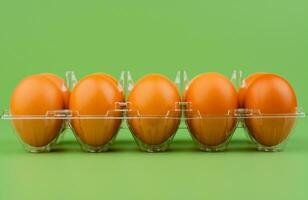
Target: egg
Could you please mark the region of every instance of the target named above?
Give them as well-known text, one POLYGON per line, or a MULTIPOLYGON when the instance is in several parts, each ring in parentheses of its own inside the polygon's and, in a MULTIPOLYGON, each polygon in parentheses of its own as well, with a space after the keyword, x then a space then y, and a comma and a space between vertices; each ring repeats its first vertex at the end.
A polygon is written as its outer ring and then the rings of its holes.
POLYGON ((245 119, 246 126, 250 134, 254 139, 258 143, 264 146, 269 147, 275 146, 283 142, 287 137, 290 133, 294 125, 295 121, 295 117, 283 117, 283 115, 291 114, 291 115, 296 113, 297 102, 296 95, 293 89, 286 79, 274 74, 267 74, 258 78, 251 84, 246 93, 244 103, 244 108, 255 110, 261 114, 268 115, 274 115, 271 117, 253 117, 245 119), (275 117, 275 115, 282 115, 279 117, 275 117))
POLYGON ((244 101, 247 90, 249 88, 253 81, 265 74, 267 73, 256 73, 254 74, 253 74, 249 76, 245 79, 244 79, 243 83, 240 88, 238 93, 239 99, 239 107, 242 108, 244 107, 244 101))
POLYGON ((204 73, 197 76, 190 81, 184 93, 184 100, 188 105, 186 113, 187 120, 186 121, 188 128, 194 139, 201 145, 200 148, 205 150, 219 146, 226 142, 236 127, 237 121, 232 115, 233 111, 238 108, 238 95, 236 90, 231 81, 221 74, 215 73, 204 73), (229 116, 228 113, 232 114, 229 116))
POLYGON ((15 118, 19 116, 42 116, 46 115, 48 111, 60 110, 64 108, 64 103, 61 92, 55 84, 51 81, 42 76, 38 75, 34 75, 24 79, 18 84, 13 93, 11 97, 10 108, 11 114, 15 119, 13 119, 13 125, 21 139, 24 143, 34 147, 43 147, 49 144, 56 139, 62 127, 62 120, 54 119, 17 119, 15 118))
POLYGON ((124 102, 124 96, 122 90, 118 87, 117 82, 114 78, 109 75, 100 73, 96 73, 88 76, 78 82, 71 92, 69 104, 69 108, 77 118, 71 120, 71 125, 76 135, 77 135, 81 142, 92 147, 102 147, 110 142, 114 138, 120 127, 122 112, 115 112, 117 102, 124 102), (104 117, 106 118, 90 119, 83 119, 82 116, 93 116, 104 117))
POLYGON ((128 97, 128 123, 131 130, 136 139, 147 145, 160 145, 169 140, 176 132, 180 122, 179 102, 181 101, 180 95, 175 84, 166 77, 159 74, 149 74, 140 79, 134 86, 128 97))
POLYGON ((65 79, 63 79, 56 75, 51 73, 41 73, 43 74, 38 74, 45 77, 54 83, 62 93, 62 96, 65 104, 65 108, 68 108, 69 98, 70 92, 68 87, 64 80, 65 79))

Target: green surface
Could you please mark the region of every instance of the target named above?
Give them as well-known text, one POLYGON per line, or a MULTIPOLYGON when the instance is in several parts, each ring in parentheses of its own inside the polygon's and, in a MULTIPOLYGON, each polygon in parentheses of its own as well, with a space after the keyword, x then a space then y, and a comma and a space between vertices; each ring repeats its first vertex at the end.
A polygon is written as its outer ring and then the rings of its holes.
MULTIPOLYGON (((260 71, 273 72, 283 75, 291 82, 298 95, 299 104, 308 110, 308 97, 307 93, 308 77, 307 73, 308 31, 308 3, 304 0, 271 0, 249 1, 245 0, 223 1, 168 1, 164 0, 148 1, 135 0, 127 1, 72 1, 61 0, 48 1, 30 0, 26 1, 0 0, 0 110, 8 109, 10 93, 21 78, 31 74, 42 72, 51 72, 61 75, 67 70, 74 70, 79 77, 96 71, 106 72, 117 77, 121 70, 130 70, 136 79, 149 72, 160 72, 173 78, 177 69, 186 69, 191 77, 203 71, 217 71, 230 76, 232 69, 241 69, 247 74, 260 71)), ((48 154, 32 154, 24 152, 16 138, 12 132, 8 121, 0 121, 0 199, 169 199, 173 198, 182 199, 308 199, 308 168, 308 119, 301 119, 284 152, 270 153, 255 152, 241 130, 236 132, 228 151, 223 153, 206 153, 197 151, 185 130, 179 131, 169 152, 153 154, 139 152, 127 130, 122 130, 112 151, 107 153, 91 154, 82 152, 70 133, 66 135, 65 140, 57 146, 56 151, 48 154)))

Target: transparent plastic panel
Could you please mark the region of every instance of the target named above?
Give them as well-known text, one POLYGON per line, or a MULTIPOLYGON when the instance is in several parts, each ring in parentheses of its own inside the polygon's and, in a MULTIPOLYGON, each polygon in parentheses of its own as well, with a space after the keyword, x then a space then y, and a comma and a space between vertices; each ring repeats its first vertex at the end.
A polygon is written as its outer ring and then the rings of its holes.
MULTIPOLYGON (((137 144, 142 151, 151 152, 165 151, 169 148, 176 133, 179 128, 188 130, 197 147, 201 150, 208 151, 224 151, 227 147, 237 127, 238 128, 244 128, 258 150, 267 151, 277 151, 282 149, 294 128, 298 119, 307 116, 301 107, 297 109, 292 113, 278 114, 264 114, 257 110, 241 109, 229 110, 224 114, 217 115, 211 114, 204 115, 198 110, 193 110, 190 102, 179 101, 175 102, 174 106, 161 115, 143 114, 138 110, 132 109, 132 102, 127 102, 127 97, 134 87, 134 81, 132 75, 129 71, 122 71, 119 76, 118 85, 118 89, 124 93, 126 102, 116 102, 113 108, 100 115, 80 115, 78 111, 68 110, 61 110, 47 111, 45 115, 11 115, 9 111, 4 112, 0 119, 11 121, 16 134, 26 149, 31 152, 39 152, 50 151, 53 145, 62 137, 61 133, 66 128, 71 128, 82 149, 88 152, 100 152, 107 151, 112 145, 120 128, 130 130, 137 144)), ((189 82, 188 75, 184 69, 176 72, 174 82, 182 96, 189 82)), ((67 86, 72 90, 78 82, 74 72, 70 71, 65 74, 67 86)), ((242 71, 232 71, 231 80, 235 87, 238 89, 242 83, 242 71)))

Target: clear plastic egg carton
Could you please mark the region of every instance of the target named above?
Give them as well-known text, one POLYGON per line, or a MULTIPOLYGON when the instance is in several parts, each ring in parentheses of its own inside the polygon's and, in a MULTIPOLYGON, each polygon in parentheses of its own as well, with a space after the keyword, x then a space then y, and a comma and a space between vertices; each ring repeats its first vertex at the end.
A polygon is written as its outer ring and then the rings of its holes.
MULTIPOLYGON (((258 110, 240 109, 228 110, 224 115, 204 115, 198 110, 192 109, 192 102, 185 102, 182 100, 175 103, 174 108, 167 110, 165 114, 157 115, 142 114, 137 110, 131 109, 132 102, 127 102, 127 97, 134 87, 134 82, 130 71, 122 71, 118 80, 118 89, 124 93, 125 101, 115 103, 114 107, 103 114, 99 115, 81 115, 77 110, 61 110, 47 111, 45 115, 29 115, 23 116, 11 115, 9 111, 4 112, 2 119, 12 121, 14 131, 27 151, 34 152, 47 152, 53 149, 51 148, 60 141, 65 129, 71 129, 78 142, 83 150, 89 152, 103 152, 109 150, 116 138, 117 134, 120 129, 129 129, 133 136, 136 143, 142 151, 151 152, 157 152, 164 151, 168 149, 178 129, 187 129, 199 149, 205 151, 225 151, 234 133, 237 128, 244 128, 248 136, 255 145, 257 150, 266 151, 277 151, 282 149, 295 125, 297 119, 305 117, 305 112, 301 109, 297 109, 294 113, 280 114, 263 114, 258 110), (192 129, 200 129, 202 134, 197 133, 192 129), (261 134, 265 132, 270 134, 261 134)), ((174 83, 182 96, 189 82, 188 76, 186 71, 177 71, 174 83)), ((66 84, 71 91, 78 82, 74 72, 69 71, 65 73, 66 84)), ((243 82, 242 71, 233 71, 231 81, 237 90, 243 82)))

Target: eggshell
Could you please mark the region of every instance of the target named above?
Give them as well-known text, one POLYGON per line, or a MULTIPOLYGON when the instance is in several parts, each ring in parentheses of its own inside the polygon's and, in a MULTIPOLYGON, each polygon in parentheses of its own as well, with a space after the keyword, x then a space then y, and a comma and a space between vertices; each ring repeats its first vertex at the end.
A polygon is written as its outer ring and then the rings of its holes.
POLYGON ((56 75, 51 73, 41 73, 43 74, 38 74, 45 77, 54 83, 62 93, 64 102, 65 104, 65 108, 68 108, 69 100, 69 98, 70 92, 68 87, 64 80, 65 79, 63 79, 56 75))
POLYGON ((253 74, 247 77, 243 82, 243 83, 240 88, 238 93, 239 99, 239 107, 242 108, 244 107, 244 101, 247 90, 253 82, 253 81, 267 73, 256 73, 254 74, 253 74))
MULTIPOLYGON (((293 114, 296 112, 297 102, 296 96, 294 91, 288 81, 281 77, 277 75, 271 74, 267 74, 260 77, 253 82, 247 91, 245 96, 244 107, 248 109, 256 110, 262 114, 278 115, 279 114, 293 114)), ((245 121, 247 127, 252 137, 259 143, 265 146, 274 146, 279 144, 287 138, 293 127, 295 122, 295 118, 291 117, 283 117, 263 118, 257 117, 259 118, 247 118, 245 121)))
POLYGON ((233 112, 238 106, 238 99, 237 92, 231 81, 221 74, 215 73, 205 73, 199 75, 190 81, 190 82, 186 89, 183 100, 191 105, 186 109, 191 109, 191 111, 187 111, 186 115, 188 118, 186 122, 190 131, 193 136, 199 143, 210 146, 218 146, 226 141, 235 128, 237 120, 235 118, 227 117, 228 112, 233 112))
POLYGON ((152 74, 145 76, 136 83, 133 88, 128 97, 129 108, 128 117, 136 117, 128 119, 129 126, 133 134, 142 142, 149 145, 156 145, 161 144, 168 140, 176 131, 180 122, 179 118, 181 113, 177 111, 180 100, 180 95, 175 84, 167 78, 159 74, 152 74), (169 112, 169 119, 165 118, 169 112), (144 118, 149 117, 151 118, 144 118))
MULTIPOLYGON (((53 82, 49 80, 42 76, 37 75, 33 75, 21 81, 15 89, 11 97, 10 111, 13 116, 22 116, 33 115, 44 116, 49 111, 60 110, 64 108, 64 104, 61 92, 53 82)), ((22 141, 27 144, 31 146, 38 147, 42 147, 47 145, 55 139, 58 135, 62 127, 62 120, 48 119, 14 119, 13 124, 22 141)))
POLYGON ((116 80, 109 75, 97 73, 88 76, 79 81, 72 91, 70 97, 69 109, 79 114, 75 116, 103 116, 108 114, 109 119, 75 119, 71 120, 71 124, 75 132, 78 136, 85 144, 96 147, 107 144, 116 134, 118 131, 122 120, 118 118, 122 116, 122 112, 114 112, 117 102, 124 102, 124 96, 122 91, 118 88, 116 80), (113 119, 112 117, 116 118, 118 119, 113 119))

